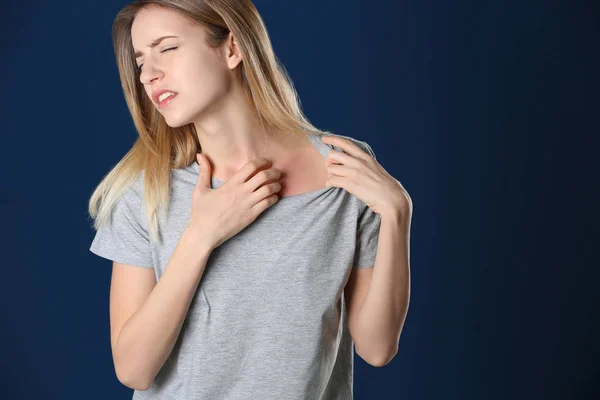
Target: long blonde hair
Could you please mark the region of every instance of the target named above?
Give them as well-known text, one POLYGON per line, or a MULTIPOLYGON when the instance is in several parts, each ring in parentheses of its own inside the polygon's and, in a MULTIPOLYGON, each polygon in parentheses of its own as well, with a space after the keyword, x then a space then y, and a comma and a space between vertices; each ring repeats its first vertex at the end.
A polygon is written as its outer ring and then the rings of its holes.
POLYGON ((131 38, 131 27, 136 14, 143 8, 149 6, 160 6, 176 11, 196 22, 206 30, 208 44, 214 48, 223 44, 231 31, 242 53, 241 72, 242 82, 257 111, 258 118, 263 126, 273 127, 287 135, 305 135, 309 132, 316 133, 330 133, 315 128, 303 114, 296 91, 287 73, 274 53, 266 28, 256 8, 250 0, 138 0, 123 7, 115 18, 112 29, 113 43, 121 82, 127 104, 139 136, 132 147, 125 155, 104 177, 94 191, 89 201, 89 213, 94 220, 94 228, 98 229, 109 220, 114 205, 127 188, 143 174, 143 207, 151 236, 157 243, 161 241, 158 225, 158 209, 162 210, 165 216, 169 198, 171 169, 189 166, 201 150, 194 124, 173 128, 168 125, 147 96, 139 80, 131 38))

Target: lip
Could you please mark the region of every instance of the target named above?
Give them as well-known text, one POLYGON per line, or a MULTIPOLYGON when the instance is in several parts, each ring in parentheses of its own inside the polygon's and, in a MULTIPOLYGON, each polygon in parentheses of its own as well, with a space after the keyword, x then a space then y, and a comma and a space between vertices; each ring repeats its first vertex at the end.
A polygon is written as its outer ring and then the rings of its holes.
POLYGON ((172 100, 178 95, 178 93, 174 91, 169 89, 164 88, 162 89, 158 89, 154 91, 153 90, 152 96, 153 100, 157 105, 159 109, 163 108, 172 100), (171 96, 170 96, 159 103, 159 96, 166 92, 171 92, 175 94, 171 96))

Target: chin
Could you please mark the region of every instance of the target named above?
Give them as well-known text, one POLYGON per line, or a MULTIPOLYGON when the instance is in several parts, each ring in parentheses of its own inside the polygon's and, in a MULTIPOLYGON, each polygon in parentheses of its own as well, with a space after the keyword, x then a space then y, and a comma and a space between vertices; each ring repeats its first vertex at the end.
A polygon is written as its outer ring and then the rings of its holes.
MULTIPOLYGON (((177 113, 171 113, 167 112, 163 114, 163 117, 167 125, 172 128, 176 128, 187 125, 188 124, 192 122, 191 119, 177 113)), ((168 110, 171 111, 175 111, 173 110, 168 110)))
POLYGON ((190 122, 181 120, 182 121, 176 120, 178 121, 172 121, 168 119, 165 118, 165 121, 168 126, 172 128, 178 128, 186 125, 190 122))
POLYGON ((177 107, 181 107, 181 104, 177 104, 174 100, 173 104, 169 104, 161 113, 167 125, 173 128, 176 128, 200 121, 204 118, 203 117, 219 106, 216 101, 208 102, 201 102, 193 104, 186 104, 185 110, 177 107))

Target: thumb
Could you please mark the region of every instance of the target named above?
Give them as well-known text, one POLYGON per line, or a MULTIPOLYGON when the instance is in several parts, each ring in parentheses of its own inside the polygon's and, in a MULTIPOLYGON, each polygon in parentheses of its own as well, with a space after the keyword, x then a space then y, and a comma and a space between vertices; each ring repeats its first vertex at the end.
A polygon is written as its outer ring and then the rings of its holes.
POLYGON ((198 161, 200 171, 198 176, 197 185, 203 188, 210 189, 211 168, 209 163, 204 155, 200 153, 197 153, 196 157, 198 161))

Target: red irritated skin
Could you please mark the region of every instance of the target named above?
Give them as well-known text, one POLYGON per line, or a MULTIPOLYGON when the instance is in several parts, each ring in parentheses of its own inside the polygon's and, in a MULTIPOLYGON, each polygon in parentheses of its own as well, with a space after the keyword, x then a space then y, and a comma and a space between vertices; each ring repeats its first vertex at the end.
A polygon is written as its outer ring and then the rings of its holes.
POLYGON ((169 89, 164 88, 162 89, 157 89, 152 92, 152 98, 155 104, 157 104, 158 108, 161 109, 165 107, 177 96, 177 92, 174 91, 169 89), (166 98, 162 101, 159 102, 159 97, 166 92, 170 92, 174 94, 166 98))

